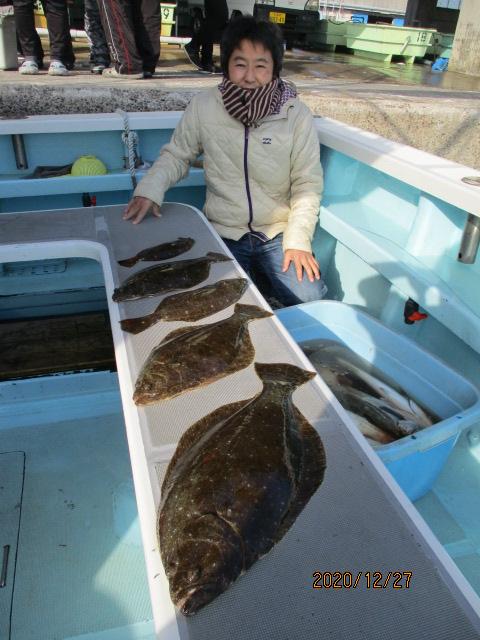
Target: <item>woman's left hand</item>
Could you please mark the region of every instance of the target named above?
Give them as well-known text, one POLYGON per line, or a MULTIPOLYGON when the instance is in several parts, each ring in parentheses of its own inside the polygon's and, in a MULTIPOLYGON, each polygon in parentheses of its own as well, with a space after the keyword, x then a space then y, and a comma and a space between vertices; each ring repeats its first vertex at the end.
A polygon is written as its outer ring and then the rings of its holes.
POLYGON ((301 250, 289 249, 284 252, 284 258, 282 268, 282 272, 286 272, 292 261, 294 264, 298 281, 301 283, 304 269, 309 281, 314 283, 314 279, 319 280, 321 275, 319 264, 311 252, 301 250))

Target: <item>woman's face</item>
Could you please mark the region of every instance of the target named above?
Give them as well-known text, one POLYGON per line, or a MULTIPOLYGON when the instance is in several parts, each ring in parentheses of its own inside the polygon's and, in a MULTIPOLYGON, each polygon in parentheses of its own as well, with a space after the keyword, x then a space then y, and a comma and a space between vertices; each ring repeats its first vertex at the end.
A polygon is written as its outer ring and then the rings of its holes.
POLYGON ((270 51, 261 44, 244 39, 240 43, 238 48, 234 49, 228 63, 228 75, 231 82, 245 89, 254 89, 267 84, 273 79, 273 59, 270 51))

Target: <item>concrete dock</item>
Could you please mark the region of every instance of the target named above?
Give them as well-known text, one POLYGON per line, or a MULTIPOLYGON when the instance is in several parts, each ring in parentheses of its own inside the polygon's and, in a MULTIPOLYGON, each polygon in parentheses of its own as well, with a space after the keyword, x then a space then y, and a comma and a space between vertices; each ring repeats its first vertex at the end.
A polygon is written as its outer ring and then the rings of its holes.
MULTIPOLYGON (((434 73, 428 64, 407 65, 400 63, 384 64, 346 54, 294 50, 286 52, 283 77, 295 83, 303 100, 317 116, 330 117, 469 166, 480 171, 480 78, 452 72, 434 73)), ((161 58, 154 77, 148 80, 107 79, 90 73, 88 63, 88 46, 86 40, 78 39, 74 44, 77 60, 75 69, 67 77, 49 77, 45 71, 35 76, 22 76, 16 71, 0 71, 0 118, 15 118, 39 114, 111 112, 119 108, 130 111, 184 110, 194 93, 218 83, 221 76, 204 74, 193 69, 179 45, 162 45, 161 58)), ((49 42, 42 39, 47 52, 49 42)))

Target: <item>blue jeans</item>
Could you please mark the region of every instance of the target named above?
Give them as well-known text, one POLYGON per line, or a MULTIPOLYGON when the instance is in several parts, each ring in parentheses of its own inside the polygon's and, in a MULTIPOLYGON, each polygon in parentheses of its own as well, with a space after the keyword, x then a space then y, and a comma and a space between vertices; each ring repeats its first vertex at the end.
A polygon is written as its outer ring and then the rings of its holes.
POLYGON ((264 242, 252 235, 247 233, 238 241, 223 238, 225 243, 241 266, 251 278, 265 297, 273 296, 283 305, 288 306, 322 299, 327 292, 327 288, 322 279, 310 282, 304 272, 302 282, 298 281, 294 264, 290 263, 289 268, 285 273, 281 271, 284 257, 282 243, 284 234, 280 234, 271 240, 264 242))

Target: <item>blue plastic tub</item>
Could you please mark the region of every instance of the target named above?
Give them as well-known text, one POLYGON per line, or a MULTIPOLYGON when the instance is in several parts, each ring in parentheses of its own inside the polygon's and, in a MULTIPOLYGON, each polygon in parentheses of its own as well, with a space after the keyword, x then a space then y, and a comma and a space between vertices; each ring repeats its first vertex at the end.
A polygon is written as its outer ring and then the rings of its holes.
POLYGON ((440 417, 441 421, 430 427, 415 434, 375 449, 381 459, 408 497, 413 501, 423 496, 432 486, 462 430, 480 420, 480 393, 472 384, 441 361, 405 337, 392 331, 368 315, 343 303, 331 301, 319 301, 278 310, 277 315, 298 344, 315 338, 335 340, 349 348, 392 378, 417 400, 440 417))

